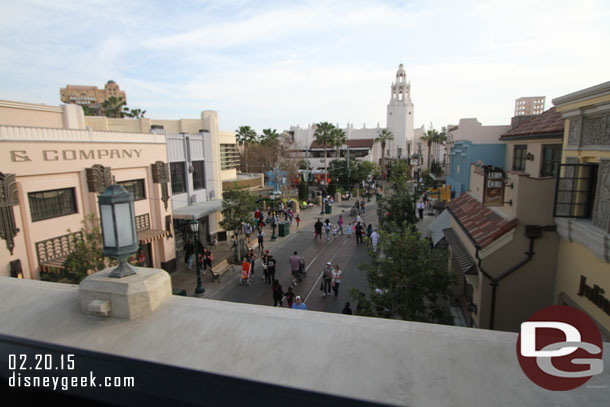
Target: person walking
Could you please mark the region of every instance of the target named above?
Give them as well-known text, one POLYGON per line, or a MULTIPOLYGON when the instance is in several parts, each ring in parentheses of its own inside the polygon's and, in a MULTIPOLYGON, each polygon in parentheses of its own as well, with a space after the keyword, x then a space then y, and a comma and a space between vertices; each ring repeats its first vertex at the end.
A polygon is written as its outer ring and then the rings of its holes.
POLYGON ((342 217, 342 215, 340 215, 340 216, 337 223, 339 230, 341 234, 342 236, 343 234, 343 225, 344 221, 342 217))
POLYGON ((342 314, 350 315, 354 314, 353 313, 350 307, 350 303, 348 302, 347 301, 342 311, 342 314))
POLYGON ((295 295, 293 291, 292 292, 292 287, 289 287, 286 293, 285 294, 286 299, 288 308, 292 308, 295 298, 295 295))
POLYGON ((261 280, 265 280, 268 279, 268 262, 269 252, 267 249, 264 254, 263 254, 261 258, 261 262, 263 270, 263 275, 261 276, 261 280))
POLYGON ((292 256, 290 256, 289 260, 289 264, 290 264, 293 281, 293 285, 297 285, 297 277, 300 270, 301 259, 298 255, 297 251, 294 251, 292 256))
POLYGON ((297 214, 295 219, 296 223, 296 226, 298 230, 299 226, 301 220, 299 214, 297 214))
POLYGON ((332 269, 332 265, 330 261, 329 260, 323 270, 322 277, 322 287, 323 295, 324 297, 330 294, 331 292, 332 269))
POLYGON ((371 238, 373 249, 374 252, 376 252, 376 250, 379 240, 380 236, 376 227, 373 233, 372 233, 370 238, 371 238))
POLYGON ((314 235, 314 240, 318 238, 318 236, 321 240, 322 229, 323 225, 319 218, 318 218, 315 224, 314 225, 315 234, 314 235))
POLYGON ((194 246, 191 241, 192 240, 188 239, 183 248, 184 253, 185 257, 185 263, 186 263, 189 270, 192 270, 192 268, 194 257, 194 246))
POLYGON ((361 213, 364 214, 365 212, 365 201, 363 198, 360 203, 361 213))
POLYGON ((425 204, 422 202, 424 201, 418 201, 417 206, 418 211, 420 219, 421 220, 423 220, 424 216, 424 212, 425 204))
POLYGON ((270 285, 275 278, 276 266, 276 262, 272 255, 269 255, 268 262, 268 273, 266 277, 267 277, 265 282, 270 285))
POLYGON ((363 228, 359 221, 355 227, 356 243, 358 244, 363 242, 362 238, 363 228))
POLYGON ((367 237, 370 238, 373 232, 373 229, 372 224, 369 224, 367 228, 366 234, 367 232, 367 237))
POLYGON ((347 226, 346 230, 348 238, 352 235, 353 230, 353 226, 351 222, 347 225, 347 226))
POLYGON ((261 229, 259 229, 257 236, 258 241, 258 245, 259 251, 265 250, 264 249, 264 236, 265 234, 263 230, 261 229))
POLYGON ((273 280, 272 287, 272 294, 275 308, 279 306, 281 307, 283 306, 282 302, 284 294, 282 290, 282 288, 278 280, 276 279, 277 280, 273 280))
POLYGON ((328 218, 325 220, 324 227, 324 228, 327 240, 330 240, 331 224, 329 219, 328 218))
POLYGON ((246 284, 249 285, 250 283, 250 264, 246 256, 243 260, 242 267, 241 280, 242 284, 246 284))
POLYGON ((247 243, 250 243, 250 236, 252 232, 252 226, 248 223, 244 222, 243 227, 243 231, 246 237, 247 241, 247 243))
POLYGON ((305 304, 301 302, 301 298, 300 296, 296 296, 295 299, 296 303, 292 304, 292 309, 296 309, 307 310, 307 308, 305 304))
POLYGON ((203 270, 206 270, 207 268, 212 269, 212 263, 214 258, 212 252, 208 249, 203 248, 203 270))
POLYGON ((339 298, 338 297, 338 294, 339 288, 342 278, 342 271, 340 270, 338 265, 335 265, 334 268, 331 273, 331 286, 335 294, 335 299, 339 298))
POLYGON ((256 253, 255 255, 254 249, 249 249, 248 256, 251 266, 251 273, 252 277, 254 277, 255 265, 256 253))

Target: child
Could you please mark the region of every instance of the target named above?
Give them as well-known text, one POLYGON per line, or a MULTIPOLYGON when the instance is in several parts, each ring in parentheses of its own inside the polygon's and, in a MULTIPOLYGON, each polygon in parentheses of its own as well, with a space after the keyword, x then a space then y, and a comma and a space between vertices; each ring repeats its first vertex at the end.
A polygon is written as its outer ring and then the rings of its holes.
POLYGON ((338 230, 337 226, 334 226, 332 230, 333 234, 333 238, 336 238, 337 236, 338 230))
POLYGON ((285 294, 286 300, 287 300, 288 308, 291 308, 294 301, 295 295, 292 290, 292 286, 291 288, 290 286, 285 294))
POLYGON ((347 227, 347 231, 348 239, 352 234, 352 232, 353 230, 351 222, 350 222, 347 227))
POLYGON ((297 213, 295 220, 296 220, 297 230, 299 227, 299 226, 301 219, 300 221, 300 217, 297 213))

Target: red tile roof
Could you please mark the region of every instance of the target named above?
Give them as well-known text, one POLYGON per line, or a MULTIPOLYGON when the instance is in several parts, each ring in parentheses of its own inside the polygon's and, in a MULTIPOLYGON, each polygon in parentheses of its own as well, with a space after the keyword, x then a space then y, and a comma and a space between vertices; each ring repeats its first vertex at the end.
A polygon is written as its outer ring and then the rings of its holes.
POLYGON ((524 136, 545 135, 557 133, 558 137, 562 137, 564 130, 564 120, 561 114, 554 107, 533 118, 522 123, 501 136, 501 138, 519 136, 524 136))
MULTIPOLYGON (((351 148, 372 148, 372 147, 374 143, 374 139, 354 139, 350 140, 347 140, 346 144, 351 148)), ((311 144, 310 148, 315 149, 323 149, 323 145, 317 143, 317 142, 313 141, 311 144)), ((327 146, 327 150, 332 148, 333 147, 327 146)))
POLYGON ((456 199, 449 203, 447 208, 455 219, 462 225, 465 230, 481 249, 485 247, 512 229, 516 227, 517 223, 517 218, 507 219, 502 217, 483 205, 467 193, 463 193, 456 199))

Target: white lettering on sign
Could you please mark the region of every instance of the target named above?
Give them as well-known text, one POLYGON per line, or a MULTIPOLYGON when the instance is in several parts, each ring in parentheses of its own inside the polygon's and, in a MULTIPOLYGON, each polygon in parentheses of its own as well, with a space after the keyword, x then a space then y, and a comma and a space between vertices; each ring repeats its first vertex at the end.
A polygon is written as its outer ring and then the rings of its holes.
MULTIPOLYGON (((43 161, 69 161, 84 160, 111 159, 140 158, 141 156, 142 149, 102 149, 78 150, 74 149, 58 150, 50 150, 42 150, 41 157, 43 161)), ((28 154, 26 150, 13 150, 9 152, 11 162, 29 162, 33 161, 28 154)))

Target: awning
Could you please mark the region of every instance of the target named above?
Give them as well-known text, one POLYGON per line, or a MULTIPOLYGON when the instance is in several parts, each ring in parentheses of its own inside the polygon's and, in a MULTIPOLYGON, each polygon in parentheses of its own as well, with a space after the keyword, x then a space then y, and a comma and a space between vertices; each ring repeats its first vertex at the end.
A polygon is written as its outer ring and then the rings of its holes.
POLYGON ((450 221, 450 215, 448 211, 443 211, 428 227, 429 231, 430 231, 433 244, 436 246, 440 240, 442 240, 444 236, 443 231, 445 229, 450 229, 451 226, 450 221))
POLYGON ((202 202, 192 205, 179 208, 173 210, 173 217, 176 219, 184 219, 188 220, 195 219, 195 220, 220 211, 222 207, 222 199, 216 199, 202 202))
POLYGON ((158 239, 160 239, 164 237, 169 236, 170 232, 168 231, 157 229, 147 229, 149 230, 144 230, 137 233, 138 241, 142 244, 146 244, 158 239))
POLYGON ((452 250, 452 255, 456 260, 460 267, 463 273, 467 275, 476 275, 478 274, 474 259, 472 257, 468 252, 462 243, 459 238, 451 228, 443 229, 443 233, 452 250))

